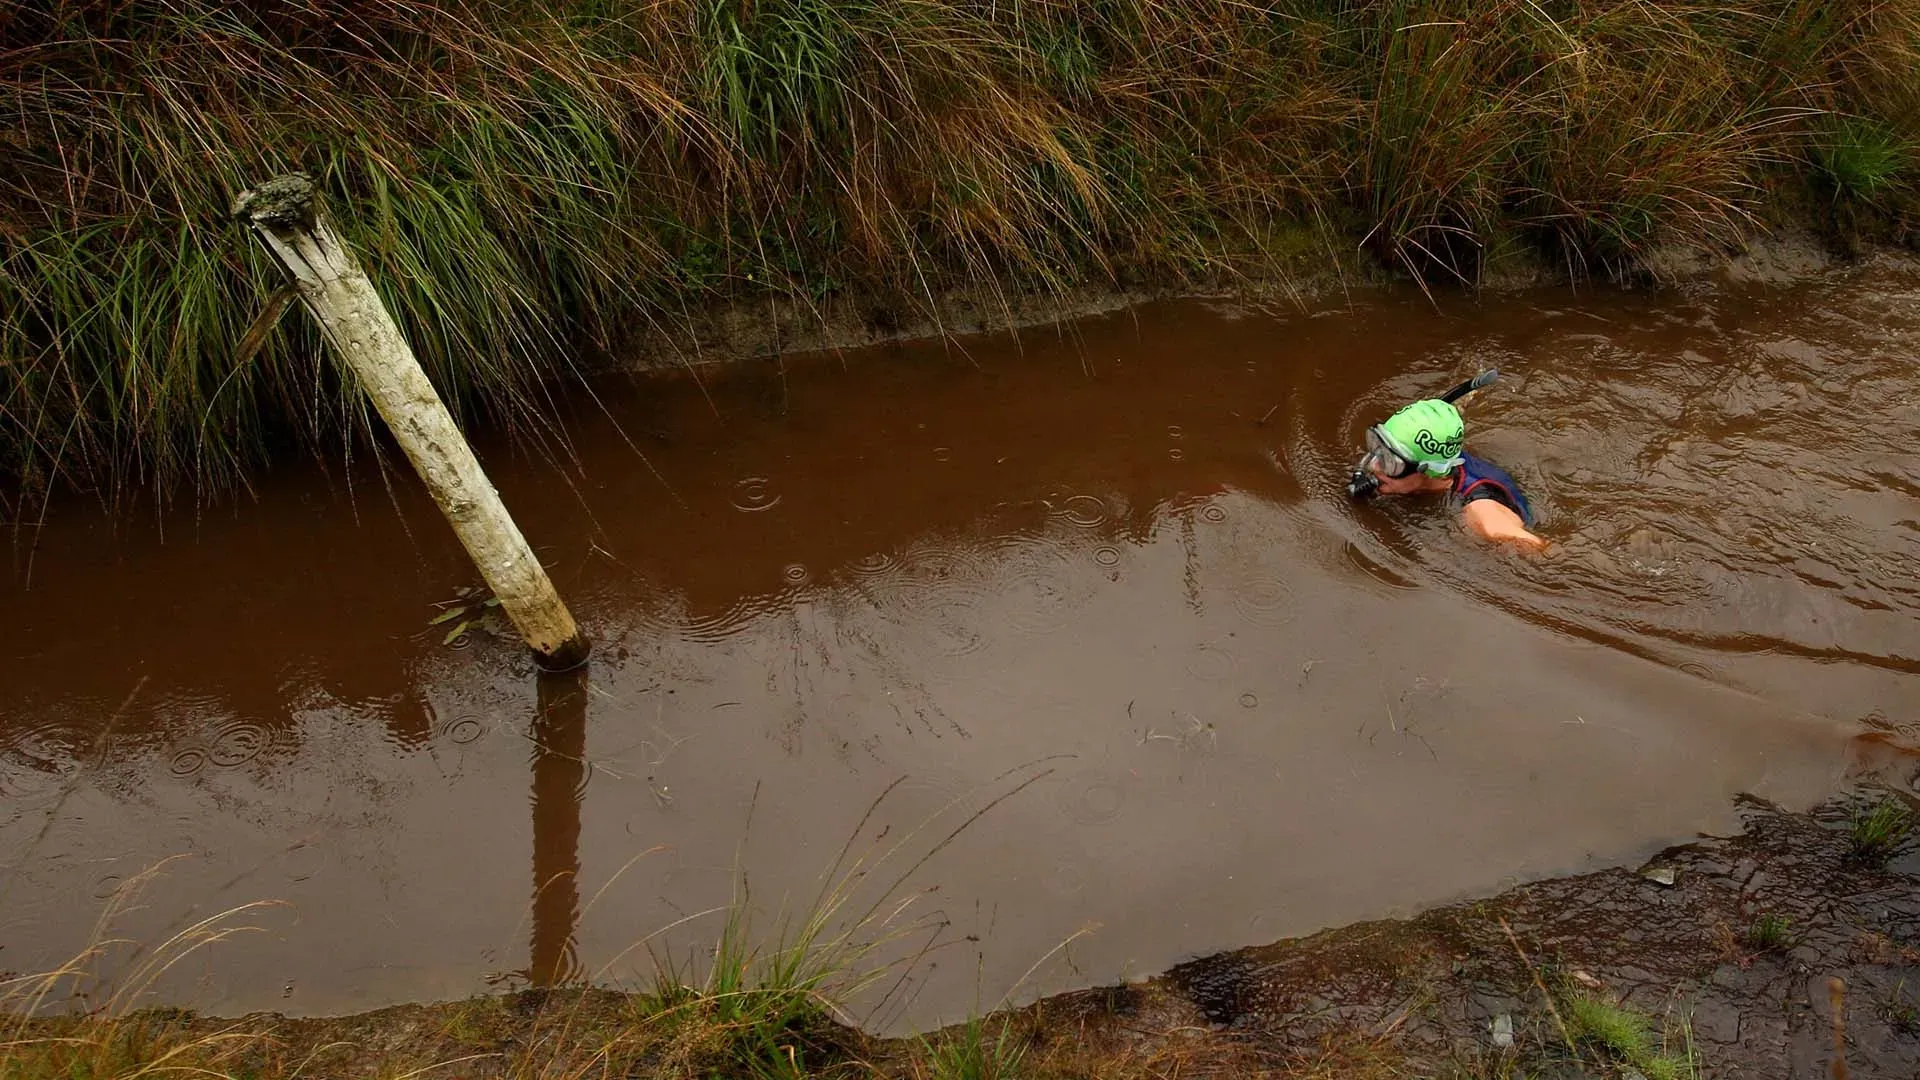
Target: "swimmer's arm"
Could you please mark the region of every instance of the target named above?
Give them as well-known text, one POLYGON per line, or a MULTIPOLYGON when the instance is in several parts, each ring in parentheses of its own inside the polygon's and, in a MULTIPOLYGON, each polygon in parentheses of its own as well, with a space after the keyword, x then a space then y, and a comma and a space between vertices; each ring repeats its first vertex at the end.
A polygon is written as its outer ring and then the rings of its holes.
POLYGON ((1546 541, 1528 530, 1518 515, 1510 508, 1492 499, 1479 499, 1466 503, 1462 510, 1462 519, 1468 530, 1484 540, 1508 543, 1523 551, 1536 552, 1546 549, 1546 541))

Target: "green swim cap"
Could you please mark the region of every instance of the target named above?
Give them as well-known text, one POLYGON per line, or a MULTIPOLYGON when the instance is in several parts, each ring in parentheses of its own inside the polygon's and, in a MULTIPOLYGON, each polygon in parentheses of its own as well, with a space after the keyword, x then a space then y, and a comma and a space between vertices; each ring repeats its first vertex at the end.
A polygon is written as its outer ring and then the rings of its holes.
POLYGON ((1458 409, 1452 404, 1436 399, 1427 399, 1405 406, 1380 425, 1379 430, 1391 449, 1405 459, 1416 463, 1430 476, 1443 476, 1463 461, 1464 422, 1458 409))

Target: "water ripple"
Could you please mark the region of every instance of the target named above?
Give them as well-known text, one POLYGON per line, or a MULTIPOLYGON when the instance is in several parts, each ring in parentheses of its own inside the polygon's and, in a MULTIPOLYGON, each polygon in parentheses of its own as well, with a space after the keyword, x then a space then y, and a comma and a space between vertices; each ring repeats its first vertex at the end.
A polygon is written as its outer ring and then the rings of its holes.
POLYGON ((1017 632, 1036 635, 1054 632, 1065 626, 1076 606, 1091 594, 1091 586, 1062 545, 1048 538, 1018 538, 1002 545, 997 563, 999 592, 1007 606, 1003 621, 1017 632))
POLYGON ((730 501, 735 508, 743 512, 760 512, 772 509, 781 502, 781 495, 770 488, 772 483, 768 478, 753 476, 737 481, 730 501))
POLYGON ((1126 801, 1126 791, 1114 776, 1103 771, 1089 770, 1067 778, 1057 790, 1056 802, 1063 815, 1080 824, 1090 826, 1107 824, 1120 816, 1126 801))
POLYGON ((1097 529, 1106 523, 1111 513, 1105 501, 1093 495, 1080 494, 1067 498, 1057 507, 1056 512, 1069 523, 1079 528, 1091 530, 1097 529))
POLYGON ((256 722, 237 719, 223 726, 210 741, 206 757, 212 764, 224 768, 236 767, 256 758, 271 741, 271 735, 265 727, 256 722))
POLYGON ((208 754, 204 749, 197 747, 187 747, 176 752, 172 757, 169 764, 169 771, 174 777, 185 778, 190 777, 200 772, 208 762, 208 754))
POLYGON ((480 738, 485 733, 485 725, 477 716, 465 715, 454 718, 446 724, 441 733, 442 737, 457 745, 469 744, 480 738))
POLYGON ((1242 618, 1252 624, 1268 628, 1276 628, 1289 624, 1293 619, 1294 600, 1291 588, 1277 576, 1255 575, 1237 585, 1233 593, 1233 605, 1242 618))

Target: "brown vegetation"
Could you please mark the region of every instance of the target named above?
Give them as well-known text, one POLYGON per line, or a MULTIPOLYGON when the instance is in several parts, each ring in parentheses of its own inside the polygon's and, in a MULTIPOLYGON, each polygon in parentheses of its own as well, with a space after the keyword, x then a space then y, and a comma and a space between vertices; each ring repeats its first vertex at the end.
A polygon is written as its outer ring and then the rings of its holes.
POLYGON ((1920 3, 1913 1, 1404 0, 574 0, 544 4, 445 0, 56 0, 0 5, 0 97, 7 161, 0 169, 0 471, 13 495, 63 482, 112 490, 191 475, 219 484, 287 442, 322 451, 367 423, 300 317, 280 317, 271 270, 222 219, 232 195, 270 175, 300 169, 317 177, 445 395, 511 424, 550 425, 537 386, 715 300, 760 297, 813 306, 854 299, 882 325, 965 282, 1020 294, 1089 283, 1186 285, 1276 278, 1361 243, 1388 267, 1439 281, 1472 280, 1488 251, 1529 247, 1576 274, 1625 269, 1660 240, 1737 244, 1774 191, 1842 234, 1911 229, 1920 122, 1920 3))

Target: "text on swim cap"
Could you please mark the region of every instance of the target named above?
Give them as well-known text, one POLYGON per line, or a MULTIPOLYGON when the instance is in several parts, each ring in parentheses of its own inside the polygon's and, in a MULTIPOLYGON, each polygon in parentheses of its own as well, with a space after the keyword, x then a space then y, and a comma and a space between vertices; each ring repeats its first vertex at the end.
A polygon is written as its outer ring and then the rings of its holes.
POLYGON ((1444 439, 1437 439, 1429 429, 1421 429, 1414 438, 1414 443, 1422 451, 1433 456, 1450 458, 1457 455, 1461 447, 1461 438, 1457 435, 1444 439))

